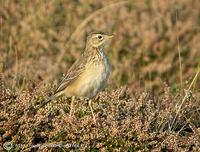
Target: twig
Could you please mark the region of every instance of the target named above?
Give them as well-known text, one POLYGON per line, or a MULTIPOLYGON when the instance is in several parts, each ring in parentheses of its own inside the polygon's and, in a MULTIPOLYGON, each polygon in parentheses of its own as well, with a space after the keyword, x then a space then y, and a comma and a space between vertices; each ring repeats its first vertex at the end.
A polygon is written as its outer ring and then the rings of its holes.
MULTIPOLYGON (((179 72, 180 76, 181 90, 183 90, 183 82, 182 69, 181 53, 179 39, 179 37, 177 33, 178 29, 177 28, 177 24, 176 26, 176 30, 175 34, 176 32, 177 46, 179 58, 179 64, 180 74, 179 72)), ((178 9, 176 12, 176 21, 178 21, 178 9)))
POLYGON ((200 69, 199 66, 197 72, 192 81, 188 89, 186 90, 185 95, 179 107, 173 120, 171 124, 171 127, 169 128, 172 128, 177 117, 181 109, 183 104, 187 98, 188 96, 188 94, 191 89, 191 87, 192 87, 200 72, 200 69))

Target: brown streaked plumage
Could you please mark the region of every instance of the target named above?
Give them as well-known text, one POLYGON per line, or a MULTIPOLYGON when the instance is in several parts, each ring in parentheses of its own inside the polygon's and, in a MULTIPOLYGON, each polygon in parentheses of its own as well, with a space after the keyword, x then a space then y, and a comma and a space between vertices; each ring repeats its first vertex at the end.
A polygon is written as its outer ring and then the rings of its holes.
MULTIPOLYGON (((108 40, 109 39, 113 37, 105 34, 97 33, 91 33, 87 38, 86 47, 79 59, 76 60, 76 61, 71 67, 68 71, 66 75, 59 85, 55 92, 55 94, 48 100, 43 105, 47 104, 50 101, 62 95, 64 95, 68 97, 84 97, 91 98, 93 97, 105 87, 107 81, 110 74, 110 65, 107 57, 104 51, 104 49, 105 45, 108 40)), ((91 100, 89 103, 92 113, 93 114, 92 108, 91 105, 91 100)), ((71 106, 71 111, 72 111, 73 102, 73 100, 71 106)), ((93 117, 95 120, 94 116, 94 114, 93 117)), ((71 116, 71 112, 70 113, 71 116)))

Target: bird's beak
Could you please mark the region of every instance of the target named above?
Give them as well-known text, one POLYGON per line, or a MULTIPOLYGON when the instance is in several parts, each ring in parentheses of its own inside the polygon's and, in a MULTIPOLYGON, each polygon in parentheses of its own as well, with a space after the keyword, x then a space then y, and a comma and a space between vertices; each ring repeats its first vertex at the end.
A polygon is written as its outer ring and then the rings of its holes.
POLYGON ((107 38, 110 39, 114 37, 114 35, 108 35, 107 38))

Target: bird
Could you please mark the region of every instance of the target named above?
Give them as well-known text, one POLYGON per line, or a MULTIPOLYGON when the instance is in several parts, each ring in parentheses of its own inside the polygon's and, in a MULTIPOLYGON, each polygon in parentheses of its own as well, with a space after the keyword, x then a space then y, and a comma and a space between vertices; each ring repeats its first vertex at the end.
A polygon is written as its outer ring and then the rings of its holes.
POLYGON ((91 99, 104 89, 106 85, 111 72, 111 65, 109 60, 104 50, 106 45, 111 38, 113 38, 113 35, 110 35, 102 33, 96 33, 92 32, 94 33, 90 33, 87 37, 85 48, 83 52, 82 52, 80 56, 69 69, 64 77, 56 89, 53 96, 52 96, 45 102, 44 102, 42 106, 46 105, 49 102, 63 95, 67 97, 72 97, 70 109, 70 117, 72 116, 73 108, 73 104, 75 97, 81 97, 88 98, 89 100, 89 105, 93 118, 94 121, 97 122, 96 121, 92 107, 91 103, 91 99))

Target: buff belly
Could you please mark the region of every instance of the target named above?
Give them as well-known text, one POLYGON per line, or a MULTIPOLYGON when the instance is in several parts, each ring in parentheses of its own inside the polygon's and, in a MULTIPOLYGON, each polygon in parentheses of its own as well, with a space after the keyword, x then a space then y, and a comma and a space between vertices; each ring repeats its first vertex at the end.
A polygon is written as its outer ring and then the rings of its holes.
POLYGON ((107 62, 104 62, 104 63, 97 65, 93 65, 89 66, 85 72, 80 75, 80 77, 69 86, 67 87, 65 91, 67 96, 71 96, 86 97, 90 98, 94 96, 100 91, 104 88, 109 76, 110 72, 110 70, 109 65, 104 66, 103 64, 107 64, 107 62))

